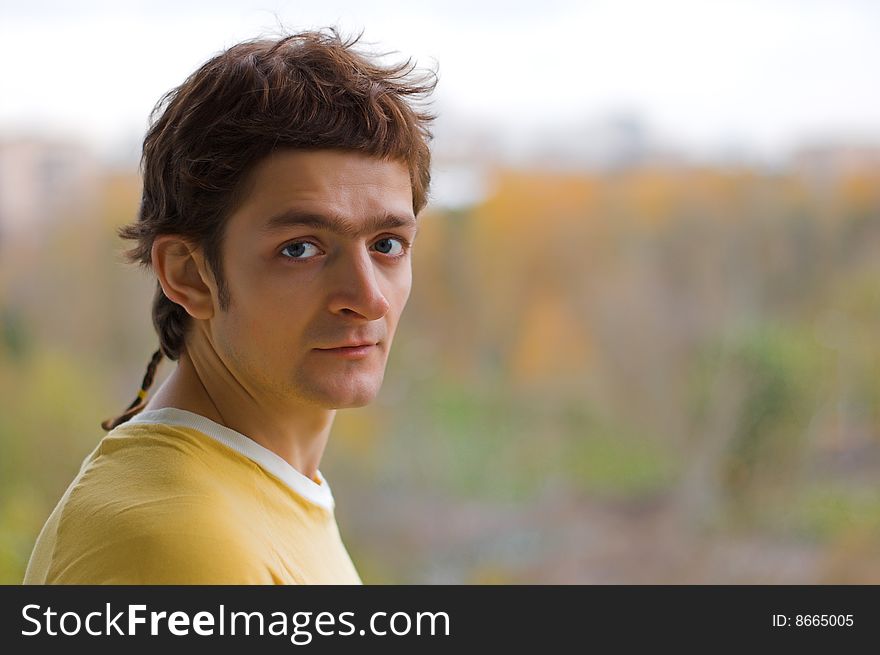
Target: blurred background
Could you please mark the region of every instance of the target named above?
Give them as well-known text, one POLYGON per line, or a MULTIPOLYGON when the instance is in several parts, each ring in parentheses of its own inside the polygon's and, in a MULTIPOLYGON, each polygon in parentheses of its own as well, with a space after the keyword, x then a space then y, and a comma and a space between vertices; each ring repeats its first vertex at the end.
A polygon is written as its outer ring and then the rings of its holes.
MULTIPOLYGON (((363 49, 398 52, 439 70, 433 195, 414 252, 414 291, 398 332, 381 397, 369 408, 340 411, 321 469, 334 487, 340 531, 366 583, 880 583, 880 3, 854 0, 622 1, 442 2, 77 2, 0 3, 0 523, 0 583, 19 583, 37 533, 84 459, 103 435, 100 420, 119 414, 133 398, 156 342, 150 319, 151 277, 123 263, 115 228, 136 218, 140 189, 137 162, 149 112, 159 97, 219 50, 264 32, 335 25, 348 34, 364 30, 363 49)), ((163 360, 155 390, 174 365, 163 360)))

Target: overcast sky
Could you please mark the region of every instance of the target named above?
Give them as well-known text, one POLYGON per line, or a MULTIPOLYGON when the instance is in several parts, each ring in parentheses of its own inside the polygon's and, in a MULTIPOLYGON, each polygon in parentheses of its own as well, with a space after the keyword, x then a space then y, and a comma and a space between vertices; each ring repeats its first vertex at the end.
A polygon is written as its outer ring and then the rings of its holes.
POLYGON ((458 124, 487 124, 512 137, 549 125, 582 124, 620 113, 637 114, 649 127, 689 148, 726 147, 733 143, 768 151, 823 138, 880 139, 880 2, 865 0, 649 0, 576 1, 544 0, 531 4, 506 1, 445 0, 441 2, 343 1, 207 1, 81 2, 0 0, 0 131, 7 133, 53 130, 74 133, 103 146, 142 138, 148 113, 159 97, 220 49, 278 27, 279 22, 291 29, 334 24, 349 32, 364 30, 364 40, 415 57, 422 65, 440 65, 436 109, 458 124))

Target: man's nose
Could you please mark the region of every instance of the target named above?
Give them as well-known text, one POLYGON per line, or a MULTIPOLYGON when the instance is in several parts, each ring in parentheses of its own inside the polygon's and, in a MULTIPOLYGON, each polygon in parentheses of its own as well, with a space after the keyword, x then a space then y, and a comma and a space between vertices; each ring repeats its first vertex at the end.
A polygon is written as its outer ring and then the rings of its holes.
POLYGON ((390 304, 380 288, 380 276, 377 272, 375 263, 368 251, 362 250, 356 254, 348 252, 340 256, 336 263, 335 280, 335 290, 331 297, 331 310, 335 313, 356 314, 368 320, 376 320, 385 315, 390 308, 390 304))

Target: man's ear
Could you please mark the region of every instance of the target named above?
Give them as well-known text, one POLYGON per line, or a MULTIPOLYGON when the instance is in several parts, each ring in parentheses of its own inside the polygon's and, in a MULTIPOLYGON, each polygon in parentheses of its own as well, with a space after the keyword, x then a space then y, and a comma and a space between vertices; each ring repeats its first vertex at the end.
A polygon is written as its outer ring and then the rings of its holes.
POLYGON ((160 235, 155 239, 151 249, 152 267, 166 296, 172 301, 182 306, 191 317, 198 319, 210 319, 214 314, 214 302, 212 291, 216 294, 215 282, 207 269, 205 260, 199 249, 195 248, 182 238, 174 235, 160 235))

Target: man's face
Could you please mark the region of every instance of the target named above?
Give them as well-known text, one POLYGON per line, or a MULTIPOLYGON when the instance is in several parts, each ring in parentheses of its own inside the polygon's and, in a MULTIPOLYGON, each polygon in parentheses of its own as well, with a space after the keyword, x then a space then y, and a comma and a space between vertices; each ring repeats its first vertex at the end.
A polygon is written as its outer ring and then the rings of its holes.
POLYGON ((227 368, 252 396, 281 404, 302 403, 328 408, 358 407, 367 404, 378 394, 398 320, 409 296, 412 280, 410 247, 417 233, 407 166, 350 151, 328 150, 315 151, 285 150, 271 155, 255 168, 246 197, 229 221, 223 243, 224 271, 232 302, 228 312, 216 312, 210 323, 211 338, 227 368), (339 349, 354 344, 369 344, 362 348, 339 349))

